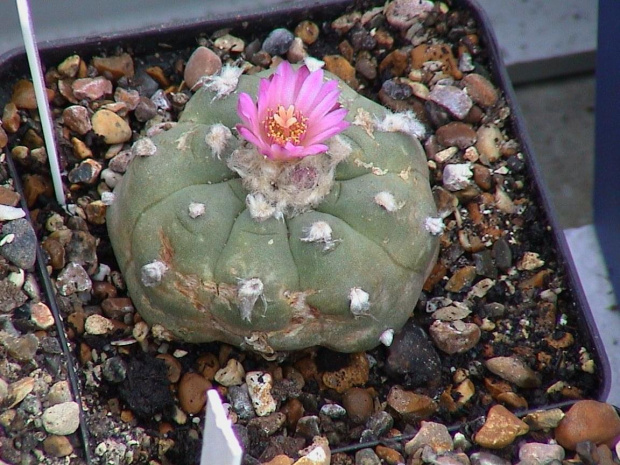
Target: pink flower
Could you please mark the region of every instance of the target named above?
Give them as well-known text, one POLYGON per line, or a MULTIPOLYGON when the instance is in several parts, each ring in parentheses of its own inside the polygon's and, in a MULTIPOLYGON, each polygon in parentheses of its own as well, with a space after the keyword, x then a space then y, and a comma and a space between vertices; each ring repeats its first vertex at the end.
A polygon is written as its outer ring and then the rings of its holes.
POLYGON ((260 153, 273 160, 289 160, 322 153, 329 149, 323 142, 327 139, 345 130, 350 124, 344 120, 347 112, 338 102, 339 94, 338 83, 335 79, 324 83, 322 69, 312 72, 302 65, 296 72, 287 61, 283 61, 268 79, 260 80, 256 105, 248 93, 240 93, 237 110, 242 123, 236 127, 242 137, 256 146, 260 153))

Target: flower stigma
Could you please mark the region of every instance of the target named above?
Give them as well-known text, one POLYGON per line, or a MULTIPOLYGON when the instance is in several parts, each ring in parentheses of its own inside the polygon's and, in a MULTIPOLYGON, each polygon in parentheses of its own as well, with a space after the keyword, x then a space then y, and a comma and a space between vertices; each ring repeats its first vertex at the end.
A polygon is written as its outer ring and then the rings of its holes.
POLYGON ((273 109, 267 109, 267 117, 263 123, 267 136, 272 144, 276 144, 284 146, 287 142, 297 145, 301 143, 307 132, 307 122, 308 118, 303 116, 300 111, 295 109, 294 105, 290 105, 285 109, 283 105, 279 105, 276 113, 273 109))

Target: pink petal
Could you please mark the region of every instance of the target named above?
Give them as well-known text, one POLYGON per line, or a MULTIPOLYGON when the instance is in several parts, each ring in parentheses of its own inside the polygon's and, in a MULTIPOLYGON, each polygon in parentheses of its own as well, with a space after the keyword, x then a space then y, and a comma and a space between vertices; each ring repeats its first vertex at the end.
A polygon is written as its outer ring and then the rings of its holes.
POLYGON ((257 111, 256 106, 253 101, 249 94, 245 93, 240 93, 238 100, 237 110, 240 117, 243 121, 250 124, 254 124, 257 119, 257 111))
POLYGON ((315 99, 310 110, 307 115, 310 118, 314 119, 323 117, 326 114, 331 110, 337 105, 340 92, 336 85, 335 87, 331 86, 330 85, 331 89, 326 93, 322 93, 321 99, 315 99))
POLYGON ((304 140, 304 145, 309 145, 323 141, 343 131, 350 126, 350 123, 343 121, 343 117, 347 114, 345 109, 343 113, 337 114, 331 113, 327 116, 318 124, 309 129, 304 140))
POLYGON ((260 148, 263 147, 267 147, 267 143, 266 145, 261 138, 245 126, 237 125, 236 128, 240 135, 249 142, 260 148))
POLYGON ((323 76, 322 70, 310 74, 305 80, 300 88, 295 100, 295 107, 307 116, 312 108, 315 106, 314 104, 317 99, 317 94, 320 94, 322 89, 321 83, 322 83, 323 76), (320 88, 319 92, 316 91, 320 88))

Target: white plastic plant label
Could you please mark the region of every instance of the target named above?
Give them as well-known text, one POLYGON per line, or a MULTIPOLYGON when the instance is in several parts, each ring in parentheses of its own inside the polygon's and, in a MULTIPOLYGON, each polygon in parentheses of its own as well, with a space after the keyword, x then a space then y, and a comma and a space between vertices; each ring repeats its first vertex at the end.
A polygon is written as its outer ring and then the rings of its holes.
POLYGON ((216 390, 210 389, 207 393, 206 416, 205 427, 203 433, 203 440, 200 465, 240 465, 242 457, 242 450, 240 445, 232 430, 231 423, 227 416, 220 399, 219 395, 216 390))

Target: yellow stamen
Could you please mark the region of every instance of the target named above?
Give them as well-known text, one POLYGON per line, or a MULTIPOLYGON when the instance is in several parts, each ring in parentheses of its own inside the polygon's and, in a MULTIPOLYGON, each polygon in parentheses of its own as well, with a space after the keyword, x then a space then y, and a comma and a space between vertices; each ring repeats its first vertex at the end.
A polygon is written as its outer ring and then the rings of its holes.
POLYGON ((307 130, 307 119, 292 105, 285 109, 283 105, 278 105, 277 112, 272 109, 267 110, 267 118, 262 122, 267 135, 271 143, 275 143, 282 146, 289 142, 299 146, 307 130))

